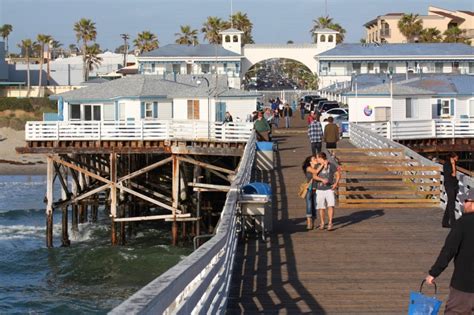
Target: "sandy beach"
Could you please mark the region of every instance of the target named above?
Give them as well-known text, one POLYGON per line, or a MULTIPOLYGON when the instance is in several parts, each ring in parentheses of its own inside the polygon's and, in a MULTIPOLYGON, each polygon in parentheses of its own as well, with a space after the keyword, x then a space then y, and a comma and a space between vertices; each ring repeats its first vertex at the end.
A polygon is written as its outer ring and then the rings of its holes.
POLYGON ((46 175, 46 170, 45 157, 42 155, 31 155, 17 154, 15 150, 16 147, 21 147, 25 146, 25 132, 3 127, 4 128, 0 128, 0 175, 46 175))

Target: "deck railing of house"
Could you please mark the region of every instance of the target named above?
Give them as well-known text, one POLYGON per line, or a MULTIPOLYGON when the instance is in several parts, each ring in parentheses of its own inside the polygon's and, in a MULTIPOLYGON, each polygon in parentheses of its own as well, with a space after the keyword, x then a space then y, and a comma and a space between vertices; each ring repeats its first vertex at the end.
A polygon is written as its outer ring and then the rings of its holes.
POLYGON ((420 139, 447 138, 474 138, 474 119, 464 118, 466 119, 443 119, 421 120, 391 121, 367 123, 356 123, 378 134, 390 139, 397 140, 420 139))
MULTIPOLYGON (((430 166, 438 166, 442 169, 442 165, 434 162, 422 156, 410 149, 396 142, 389 139, 384 135, 374 130, 374 126, 365 125, 350 123, 350 140, 356 147, 375 148, 394 148, 403 149, 405 156, 423 165, 430 166)), ((456 209, 460 214, 463 209, 463 204, 461 201, 469 189, 474 187, 474 178, 461 172, 457 172, 460 187, 456 202, 456 209)), ((444 208, 446 204, 446 195, 443 184, 441 186, 441 206, 444 208)), ((441 180, 443 183, 443 174, 441 171, 441 180)), ((378 129, 378 131, 383 131, 383 129, 378 129)))
POLYGON ((204 121, 145 120, 141 121, 61 121, 57 122, 45 121, 31 121, 26 123, 25 132, 25 139, 28 141, 70 141, 77 140, 81 141, 94 140, 115 140, 119 141, 136 140, 171 140, 175 139, 194 140, 206 140, 232 142, 246 142, 249 138, 253 128, 253 124, 244 122, 227 123, 215 122, 208 123, 204 121))
POLYGON ((237 242, 238 240, 236 214, 241 187, 249 182, 255 155, 256 141, 255 133, 252 133, 248 141, 235 178, 228 193, 216 232, 214 236, 181 262, 151 282, 109 313, 112 314, 218 314, 225 313, 237 242))

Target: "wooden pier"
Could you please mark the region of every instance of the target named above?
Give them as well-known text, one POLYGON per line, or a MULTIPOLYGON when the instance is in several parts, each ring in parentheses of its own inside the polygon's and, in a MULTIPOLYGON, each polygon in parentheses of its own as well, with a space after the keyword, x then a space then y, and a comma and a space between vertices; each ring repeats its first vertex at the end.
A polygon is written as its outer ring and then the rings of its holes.
MULTIPOLYGON (((335 207, 334 231, 306 230, 305 202, 297 196, 298 186, 304 179, 301 167, 304 157, 311 154, 306 133, 302 130, 283 131, 278 135, 279 150, 276 154, 275 172, 261 173, 257 179, 270 182, 273 188, 273 232, 264 243, 258 236, 238 244, 227 314, 247 314, 402 314, 407 312, 410 290, 418 290, 420 283, 438 255, 448 230, 441 228, 442 209, 436 206, 421 207, 411 204, 401 208, 387 208, 375 201, 357 209, 335 207)), ((452 270, 450 266, 437 280, 439 290, 438 297, 446 300, 452 270)), ((354 148, 346 139, 338 145, 343 148, 354 148)), ((426 292, 432 293, 432 288, 427 287, 426 292)))
POLYGON ((213 123, 209 125, 205 122, 140 121, 127 123, 121 122, 28 122, 26 128, 26 145, 15 149, 22 154, 41 154, 46 156, 47 165, 46 206, 46 247, 53 247, 53 210, 62 210, 62 246, 70 246, 68 231, 69 211, 72 230, 78 230, 78 224, 88 221, 97 222, 99 207, 111 218, 111 245, 124 244, 137 228, 137 222, 159 220, 171 222, 172 244, 178 244, 178 227, 184 240, 188 235, 197 236, 202 232, 211 234, 216 223, 215 217, 222 209, 225 196, 236 173, 247 141, 252 133, 252 124, 243 123, 223 124, 213 123), (54 201, 54 180, 60 181, 61 199, 54 201))

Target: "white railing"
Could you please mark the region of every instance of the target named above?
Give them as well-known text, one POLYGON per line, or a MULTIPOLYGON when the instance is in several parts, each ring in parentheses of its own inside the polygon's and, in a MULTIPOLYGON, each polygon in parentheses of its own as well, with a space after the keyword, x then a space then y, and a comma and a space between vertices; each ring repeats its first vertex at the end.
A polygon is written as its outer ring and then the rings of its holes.
MULTIPOLYGON (((373 131, 372 128, 375 128, 371 125, 365 125, 351 123, 349 128, 350 136, 350 140, 355 146, 363 148, 396 148, 403 149, 406 156, 413 160, 418 161, 421 165, 432 166, 438 166, 442 169, 442 165, 434 162, 422 156, 410 149, 398 143, 386 138, 386 136, 373 131)), ((463 210, 463 204, 461 201, 469 189, 474 187, 474 178, 460 172, 457 172, 457 177, 459 181, 459 193, 456 202, 456 211, 460 214, 463 210)), ((446 207, 446 193, 442 184, 441 186, 441 206, 446 207)), ((443 174, 441 170, 441 182, 444 182, 443 174)))
POLYGON ((357 123, 368 129, 387 138, 395 140, 421 139, 444 138, 470 138, 474 137, 474 119, 465 118, 467 119, 442 119, 420 120, 393 121, 362 123, 357 123))
POLYGON ((97 140, 170 140, 176 139, 191 140, 207 140, 233 142, 246 142, 250 137, 253 127, 253 123, 238 122, 225 124, 218 122, 212 122, 209 124, 203 121, 144 120, 142 121, 113 121, 109 122, 91 121, 62 121, 58 122, 38 121, 31 121, 26 123, 25 130, 25 139, 28 141, 46 141, 97 140))
POLYGON ((225 313, 238 237, 236 230, 236 213, 241 187, 249 182, 255 154, 256 142, 255 132, 252 132, 247 144, 236 176, 227 195, 215 236, 204 244, 178 264, 151 282, 109 313, 110 314, 208 314, 225 313))

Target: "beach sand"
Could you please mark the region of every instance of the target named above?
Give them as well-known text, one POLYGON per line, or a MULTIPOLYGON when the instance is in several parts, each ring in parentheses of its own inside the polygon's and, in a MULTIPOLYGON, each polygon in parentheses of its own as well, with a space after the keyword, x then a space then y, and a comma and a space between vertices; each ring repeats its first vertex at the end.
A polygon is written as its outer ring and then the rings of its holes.
POLYGON ((4 128, 0 128, 0 175, 46 175, 46 159, 44 155, 29 155, 17 154, 15 150, 16 147, 23 147, 26 145, 25 138, 25 132, 3 127, 4 128))

